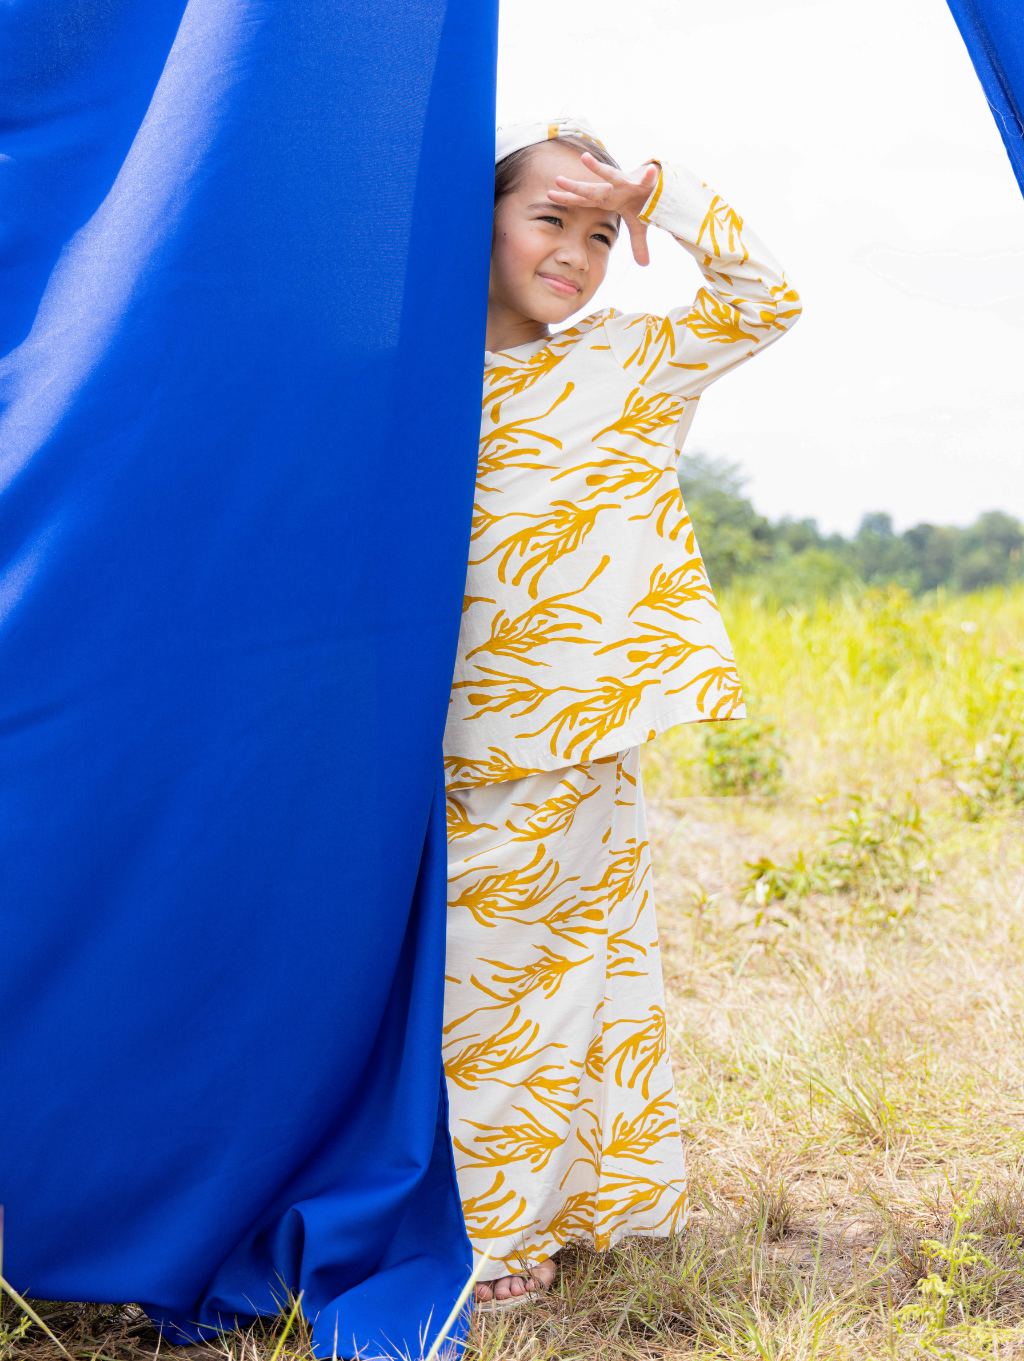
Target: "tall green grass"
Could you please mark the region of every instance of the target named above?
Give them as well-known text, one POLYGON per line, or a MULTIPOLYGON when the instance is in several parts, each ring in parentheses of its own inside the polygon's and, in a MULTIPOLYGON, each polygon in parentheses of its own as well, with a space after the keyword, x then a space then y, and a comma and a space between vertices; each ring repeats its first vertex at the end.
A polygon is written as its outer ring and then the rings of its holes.
MULTIPOLYGON (((1024 588, 992 588, 976 595, 915 601, 907 591, 894 587, 803 607, 775 607, 756 596, 727 592, 721 602, 754 720, 771 719, 785 738, 790 757, 790 791, 814 799, 843 788, 874 786, 890 793, 934 784, 928 794, 939 800, 954 786, 953 774, 976 757, 978 744, 1024 729, 1024 588)), ((700 724, 675 729, 648 747, 645 778, 651 794, 669 798, 714 791, 701 752, 708 744, 700 724)))

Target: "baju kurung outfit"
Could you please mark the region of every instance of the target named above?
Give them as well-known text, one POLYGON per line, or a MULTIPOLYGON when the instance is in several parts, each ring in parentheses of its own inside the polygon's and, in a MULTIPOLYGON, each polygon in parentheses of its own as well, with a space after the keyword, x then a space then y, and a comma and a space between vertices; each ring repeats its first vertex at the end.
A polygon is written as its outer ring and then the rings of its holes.
POLYGON ((606 1249, 628 1233, 669 1234, 686 1215, 685 1173, 666 1038, 664 1004, 637 745, 679 722, 743 717, 742 696, 730 646, 679 491, 675 462, 701 393, 709 383, 769 345, 796 321, 800 301, 775 262, 726 202, 683 170, 663 169, 642 214, 645 220, 669 231, 698 262, 705 281, 692 302, 662 317, 602 311, 550 338, 486 357, 478 484, 463 620, 445 743, 449 825, 449 921, 444 1040, 454 1146, 467 1226, 476 1252, 490 1251, 483 1280, 535 1265, 572 1237, 606 1249))

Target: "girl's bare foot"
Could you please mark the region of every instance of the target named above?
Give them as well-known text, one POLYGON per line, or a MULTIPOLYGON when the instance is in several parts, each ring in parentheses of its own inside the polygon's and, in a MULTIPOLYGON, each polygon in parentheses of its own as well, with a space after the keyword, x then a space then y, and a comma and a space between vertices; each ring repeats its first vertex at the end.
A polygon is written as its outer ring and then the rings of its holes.
POLYGON ((555 1260, 548 1258, 537 1265, 517 1275, 505 1276, 486 1282, 478 1282, 475 1287, 474 1298, 477 1303, 506 1300, 513 1297, 545 1290, 552 1284, 557 1270, 555 1260))

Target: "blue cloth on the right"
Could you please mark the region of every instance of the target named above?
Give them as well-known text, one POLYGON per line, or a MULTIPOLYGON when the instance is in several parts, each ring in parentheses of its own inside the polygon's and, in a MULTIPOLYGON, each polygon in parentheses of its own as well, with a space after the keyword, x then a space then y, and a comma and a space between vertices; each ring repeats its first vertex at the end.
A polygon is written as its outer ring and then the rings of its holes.
POLYGON ((1020 187, 1024 193, 1024 3, 1020 0, 948 0, 949 6, 967 47, 1000 131, 1020 187))

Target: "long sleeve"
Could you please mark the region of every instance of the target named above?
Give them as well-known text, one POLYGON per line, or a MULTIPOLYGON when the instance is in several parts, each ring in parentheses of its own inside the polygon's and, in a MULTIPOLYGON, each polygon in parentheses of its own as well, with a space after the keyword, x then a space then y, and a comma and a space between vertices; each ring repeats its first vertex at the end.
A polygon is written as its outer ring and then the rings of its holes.
POLYGON ((614 358, 646 388, 686 402, 675 441, 679 448, 702 391, 714 380, 770 345, 795 323, 801 313, 800 299, 779 265, 737 213, 722 198, 683 168, 662 167, 657 183, 641 213, 642 220, 666 230, 696 259, 705 282, 692 301, 662 316, 617 314, 610 317, 604 324, 614 358))

